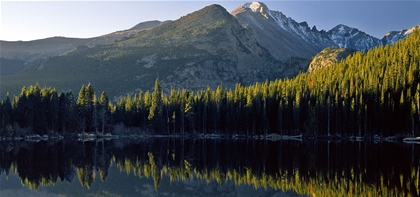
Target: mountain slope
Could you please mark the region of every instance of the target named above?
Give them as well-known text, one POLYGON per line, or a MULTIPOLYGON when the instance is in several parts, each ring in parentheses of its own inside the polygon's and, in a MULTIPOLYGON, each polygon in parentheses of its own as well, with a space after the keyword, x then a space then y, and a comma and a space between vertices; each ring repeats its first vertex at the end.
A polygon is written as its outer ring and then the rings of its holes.
POLYGON ((37 60, 60 55, 73 50, 78 46, 85 46, 92 47, 98 45, 103 45, 110 44, 125 37, 128 37, 142 31, 158 26, 167 22, 153 21, 149 21, 140 23, 129 29, 91 38, 77 38, 55 37, 30 41, 0 41, 1 50, 0 51, 0 58, 2 58, 2 68, 6 68, 6 70, 13 70, 13 72, 0 72, 0 76, 15 74, 24 69, 24 66, 15 67, 14 64, 9 64, 9 62, 22 61, 24 65, 37 60))
MULTIPOLYGON (((259 42, 277 58, 285 61, 292 57, 310 58, 318 52, 330 44, 318 43, 313 43, 309 37, 304 35, 303 33, 311 29, 305 27, 305 24, 299 24, 291 18, 288 18, 280 12, 273 11, 269 10, 265 4, 257 2, 248 3, 241 6, 232 11, 231 14, 236 17, 241 24, 245 27, 252 30, 257 36, 259 42)), ((315 35, 318 32, 314 32, 315 35)), ((314 35, 310 33, 309 35, 314 35)))

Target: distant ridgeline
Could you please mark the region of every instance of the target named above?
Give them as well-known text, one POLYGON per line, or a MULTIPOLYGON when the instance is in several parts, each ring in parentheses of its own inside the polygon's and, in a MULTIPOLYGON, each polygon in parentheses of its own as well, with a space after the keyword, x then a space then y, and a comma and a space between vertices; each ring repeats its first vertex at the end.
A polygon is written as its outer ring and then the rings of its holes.
POLYGON ((282 135, 296 135, 302 133, 306 136, 359 136, 370 137, 374 135, 389 136, 404 134, 419 136, 420 124, 419 75, 420 67, 420 32, 417 28, 412 35, 392 45, 381 46, 366 52, 357 52, 333 66, 320 69, 312 73, 303 73, 292 79, 286 79, 260 83, 245 87, 239 85, 233 90, 227 90, 220 86, 215 90, 208 89, 199 91, 173 90, 168 94, 164 94, 157 79, 154 92, 144 92, 120 98, 117 103, 110 103, 104 91, 99 97, 94 91, 92 85, 83 86, 77 97, 71 92, 58 93, 52 88, 41 88, 37 85, 22 89, 21 94, 1 101, 0 126, 2 136, 17 136, 34 133, 41 134, 56 132, 67 134, 86 132, 133 132, 153 134, 192 134, 203 133, 234 134, 251 136, 275 133, 282 135))

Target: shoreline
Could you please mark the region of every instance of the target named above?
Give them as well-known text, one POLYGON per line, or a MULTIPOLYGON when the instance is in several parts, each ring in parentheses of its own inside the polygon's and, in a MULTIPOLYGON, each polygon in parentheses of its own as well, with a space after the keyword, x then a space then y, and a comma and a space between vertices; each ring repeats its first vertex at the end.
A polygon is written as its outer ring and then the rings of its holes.
POLYGON ((46 135, 8 136, 0 136, 0 141, 24 141, 33 142, 48 141, 71 140, 75 140, 84 142, 109 140, 138 139, 166 138, 181 139, 195 139, 218 140, 250 140, 281 141, 298 141, 302 142, 307 141, 332 141, 339 142, 343 141, 358 142, 371 142, 375 143, 386 142, 398 143, 415 144, 420 144, 420 137, 402 136, 403 135, 395 136, 380 136, 376 135, 372 136, 341 136, 337 135, 325 136, 317 136, 298 134, 300 135, 281 135, 274 133, 263 135, 248 135, 234 134, 230 135, 226 134, 210 133, 182 134, 126 134, 114 135, 110 133, 84 133, 65 135, 56 134, 51 136, 46 135))

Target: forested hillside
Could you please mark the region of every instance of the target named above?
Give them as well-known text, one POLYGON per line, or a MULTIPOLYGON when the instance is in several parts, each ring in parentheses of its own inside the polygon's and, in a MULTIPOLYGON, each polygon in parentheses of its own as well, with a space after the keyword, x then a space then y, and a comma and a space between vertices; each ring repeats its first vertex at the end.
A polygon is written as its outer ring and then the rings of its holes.
POLYGON ((392 45, 380 46, 365 53, 357 52, 335 65, 309 73, 303 73, 294 78, 258 83, 245 87, 238 85, 232 91, 219 86, 216 90, 208 89, 199 91, 171 90, 169 94, 164 94, 158 80, 156 80, 154 92, 141 92, 121 98, 117 103, 110 103, 104 91, 101 95, 95 93, 91 84, 82 87, 78 95, 68 92, 59 93, 51 88, 41 88, 37 85, 22 89, 21 95, 9 97, 1 102, 0 108, 1 112, 0 120, 2 135, 23 135, 31 132, 42 134, 52 131, 66 134, 77 133, 84 131, 120 131, 122 127, 129 128, 133 132, 160 134, 187 134, 204 133, 235 134, 252 136, 273 133, 284 135, 302 134, 309 136, 359 136, 370 137, 374 135, 387 136, 406 134, 418 136, 420 128, 420 87, 419 83, 420 45, 420 32, 418 28, 412 35, 392 45))

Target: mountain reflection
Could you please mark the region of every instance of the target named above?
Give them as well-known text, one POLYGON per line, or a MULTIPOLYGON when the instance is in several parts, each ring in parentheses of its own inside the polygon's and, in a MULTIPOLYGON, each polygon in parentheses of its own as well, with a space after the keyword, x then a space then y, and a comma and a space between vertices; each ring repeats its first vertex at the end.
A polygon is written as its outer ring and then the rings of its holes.
POLYGON ((20 177, 22 184, 36 190, 41 186, 55 185, 57 181, 66 182, 72 182, 77 178, 82 187, 90 188, 94 181, 107 181, 109 167, 114 164, 122 172, 135 175, 140 178, 153 178, 154 190, 159 191, 163 178, 169 178, 171 185, 178 182, 199 181, 209 184, 216 183, 221 186, 232 181, 235 187, 247 185, 257 189, 292 191, 300 195, 321 196, 419 196, 419 178, 420 146, 408 144, 393 144, 389 143, 375 144, 356 142, 332 142, 322 141, 301 143, 296 141, 282 141, 278 142, 246 140, 241 141, 223 140, 189 139, 149 139, 141 141, 121 140, 94 142, 62 141, 54 142, 50 141, 34 143, 26 142, 0 142, 0 166, 1 174, 15 173, 20 177))

